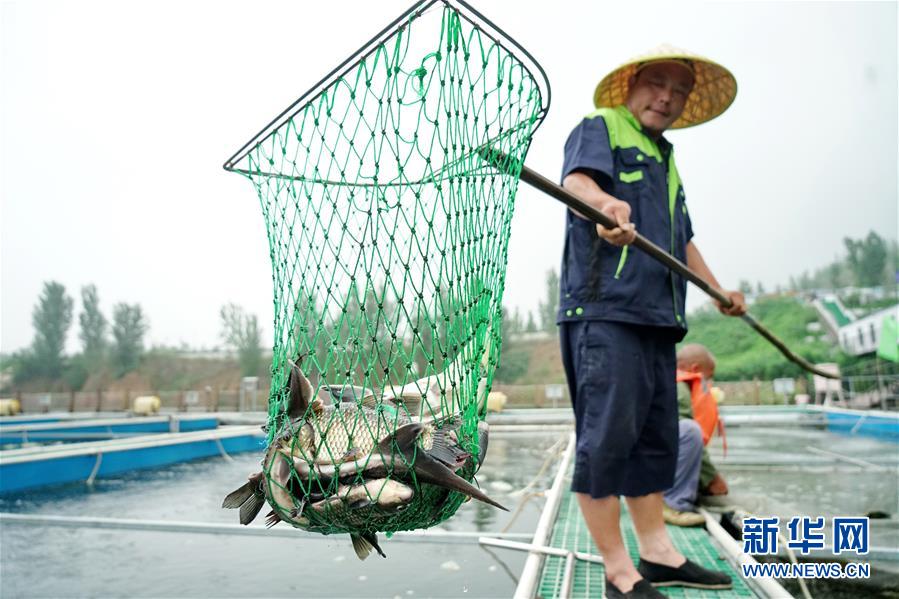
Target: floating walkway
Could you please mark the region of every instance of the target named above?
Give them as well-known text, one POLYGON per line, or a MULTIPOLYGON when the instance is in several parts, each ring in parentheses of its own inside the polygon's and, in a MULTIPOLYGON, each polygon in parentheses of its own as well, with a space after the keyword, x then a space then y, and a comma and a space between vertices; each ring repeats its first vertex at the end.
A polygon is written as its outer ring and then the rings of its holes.
POLYGON ((810 406, 806 409, 812 412, 821 414, 825 417, 827 430, 846 434, 876 437, 877 439, 899 442, 899 412, 891 412, 880 410, 860 410, 818 406, 810 406))
POLYGON ((186 432, 215 429, 218 425, 217 417, 207 415, 181 415, 167 416, 65 420, 55 419, 48 421, 19 422, 15 424, 0 423, 0 445, 18 444, 38 442, 55 442, 62 441, 71 442, 106 439, 155 433, 186 432))
POLYGON ((262 451, 265 438, 258 426, 235 426, 190 432, 154 434, 95 442, 22 448, 0 452, 0 494, 21 491, 48 485, 82 481, 92 483, 94 479, 115 475, 134 470, 159 467, 192 460, 247 451, 262 451))
MULTIPOLYGON (((479 538, 480 544, 528 551, 529 555, 522 572, 514 597, 518 599, 549 598, 592 598, 605 596, 605 577, 601 556, 595 554, 596 549, 579 509, 576 499, 569 489, 572 457, 575 449, 575 437, 572 432, 552 486, 547 493, 546 505, 535 530, 532 544, 526 544, 486 537, 479 538)), ((740 576, 739 565, 753 559, 740 552, 739 545, 707 514, 707 529, 699 527, 688 528, 668 526, 668 530, 675 545, 687 558, 707 568, 728 572, 733 581, 733 588, 725 590, 702 590, 679 587, 660 588, 661 592, 671 597, 702 598, 791 596, 775 580, 762 578, 750 582, 740 576)), ((625 544, 635 564, 639 558, 636 534, 624 503, 622 503, 621 527, 625 544)))

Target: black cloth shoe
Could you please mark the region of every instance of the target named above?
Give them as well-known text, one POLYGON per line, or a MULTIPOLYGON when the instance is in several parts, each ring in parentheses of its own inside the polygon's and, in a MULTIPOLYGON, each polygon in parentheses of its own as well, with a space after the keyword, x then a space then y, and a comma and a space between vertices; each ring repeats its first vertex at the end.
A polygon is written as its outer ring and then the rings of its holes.
POLYGON ((704 589, 732 589, 732 581, 730 576, 722 572, 704 568, 688 560, 678 568, 671 567, 650 562, 641 558, 637 568, 639 573, 654 586, 681 586, 704 589))
POLYGON ((621 592, 617 587, 606 579, 606 592, 605 597, 608 599, 666 599, 664 595, 658 591, 644 578, 635 583, 631 590, 626 593, 621 592))

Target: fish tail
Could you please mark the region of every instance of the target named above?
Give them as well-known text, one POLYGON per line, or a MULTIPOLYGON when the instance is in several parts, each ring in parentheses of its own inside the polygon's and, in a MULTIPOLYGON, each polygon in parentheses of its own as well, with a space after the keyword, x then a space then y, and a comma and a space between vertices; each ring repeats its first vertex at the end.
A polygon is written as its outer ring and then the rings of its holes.
POLYGON ((377 535, 374 533, 363 533, 362 537, 373 547, 382 558, 387 558, 386 554, 382 551, 378 543, 377 539, 377 535))
POLYGON ((373 548, 381 557, 387 557, 378 545, 377 536, 373 533, 363 533, 359 535, 351 534, 351 540, 355 553, 360 560, 365 560, 370 554, 373 548))
POLYGON ((350 534, 353 548, 359 560, 365 560, 370 554, 373 547, 368 541, 361 536, 354 534, 350 534))
POLYGON ((255 519, 259 513, 264 503, 264 496, 259 493, 255 493, 247 499, 240 508, 239 517, 240 515, 240 524, 247 525, 255 519))
POLYGON ((416 456, 413 468, 416 475, 424 481, 459 492, 508 512, 508 509, 490 498, 479 489, 457 475, 444 465, 423 452, 416 456))
POLYGON ((251 480, 246 483, 226 496, 223 501, 222 508, 231 509, 235 509, 241 507, 250 497, 254 495, 258 486, 258 482, 251 480))

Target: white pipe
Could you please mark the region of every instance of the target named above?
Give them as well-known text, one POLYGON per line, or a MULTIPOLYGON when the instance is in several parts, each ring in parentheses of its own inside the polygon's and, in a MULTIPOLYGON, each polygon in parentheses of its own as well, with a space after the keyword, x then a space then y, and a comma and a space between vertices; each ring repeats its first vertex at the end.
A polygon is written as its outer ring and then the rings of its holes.
MULTIPOLYGON (((184 533, 237 535, 250 536, 304 538, 326 540, 331 537, 284 526, 269 529, 262 525, 253 526, 199 522, 146 520, 93 517, 58 516, 53 515, 5 513, 0 512, 0 524, 11 524, 64 527, 69 528, 82 528, 184 533)), ((429 542, 443 542, 454 539, 463 541, 480 537, 485 533, 474 531, 449 531, 430 529, 431 530, 399 531, 391 538, 410 541, 429 542)), ((491 535, 525 539, 531 536, 527 533, 509 533, 495 532, 491 535)))
MULTIPOLYGON (((559 508, 563 491, 563 483, 567 476, 567 472, 576 446, 576 437, 573 431, 569 435, 568 444, 562 458, 552 486, 547 495, 547 500, 534 533, 532 544, 542 547, 547 545, 559 508)), ((523 569, 514 595, 515 599, 530 599, 535 596, 541 573, 545 555, 537 551, 531 551, 523 569)))
POLYGON ((837 453, 821 449, 811 446, 806 446, 807 450, 818 454, 827 456, 876 471, 887 471, 889 469, 867 461, 837 453))
MULTIPOLYGON (((703 508, 699 508, 699 512, 705 517, 707 530, 722 549, 729 559, 733 563, 738 574, 742 575, 742 564, 758 564, 752 556, 742 552, 742 548, 723 528, 708 511, 703 508)), ((791 598, 792 596, 772 577, 759 577, 746 580, 750 585, 755 586, 762 592, 765 597, 791 598)))
POLYGON ((526 425, 522 424, 516 425, 511 424, 507 425, 500 424, 496 425, 490 425, 490 434, 499 433, 514 433, 561 432, 568 431, 573 429, 573 423, 571 424, 530 424, 526 425))
POLYGON ((574 573, 575 564, 574 553, 570 552, 566 555, 566 560, 564 574, 560 587, 559 599, 570 599, 572 588, 572 581, 574 573))
POLYGON ((546 555, 565 557, 571 555, 576 559, 593 563, 602 564, 604 559, 599 555, 572 551, 554 547, 537 545, 481 536, 477 539, 480 544, 485 545, 522 551, 537 552, 546 555))

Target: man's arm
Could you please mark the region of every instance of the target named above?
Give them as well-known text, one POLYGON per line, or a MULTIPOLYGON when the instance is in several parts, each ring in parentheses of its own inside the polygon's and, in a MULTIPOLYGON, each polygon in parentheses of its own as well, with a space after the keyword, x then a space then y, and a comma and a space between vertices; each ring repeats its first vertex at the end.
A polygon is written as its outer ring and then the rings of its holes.
MULTIPOLYGON (((629 220, 630 212, 630 205, 604 192, 590 176, 582 172, 572 172, 563 179, 563 187, 575 195, 587 204, 615 221, 619 226, 610 230, 605 228, 600 225, 596 225, 597 232, 602 238, 616 246, 622 246, 632 243, 636 236, 636 228, 629 220)), ((581 218, 586 218, 578 212, 572 211, 581 218)))
POLYGON ((714 300, 716 305, 721 313, 730 316, 739 316, 747 312, 744 295, 740 291, 726 290, 722 289, 721 286, 705 262, 699 250, 691 240, 686 246, 687 266, 717 289, 724 295, 729 298, 733 305, 729 308, 723 308, 719 301, 714 300))

